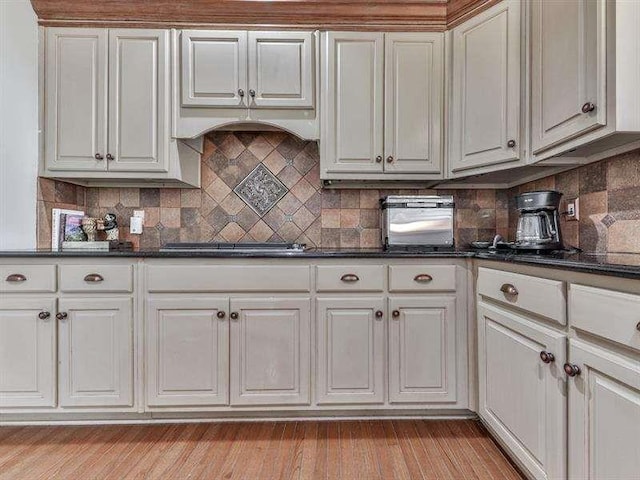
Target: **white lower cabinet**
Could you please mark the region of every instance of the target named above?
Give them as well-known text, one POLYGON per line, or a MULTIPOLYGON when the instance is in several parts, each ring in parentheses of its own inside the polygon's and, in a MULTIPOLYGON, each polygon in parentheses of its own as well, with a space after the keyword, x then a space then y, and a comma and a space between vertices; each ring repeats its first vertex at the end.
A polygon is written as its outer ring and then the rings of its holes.
POLYGON ((133 405, 133 331, 132 298, 63 298, 59 300, 58 319, 59 403, 61 407, 129 407, 133 405))
POLYGON ((310 298, 295 298, 271 297, 267 298, 232 298, 230 304, 230 397, 232 406, 271 405, 306 405, 310 403, 310 357, 311 348, 310 325, 310 298))
POLYGON ((390 297, 389 302, 389 402, 394 403, 433 402, 456 402, 456 320, 454 296, 434 296, 432 297, 390 297))
POLYGON ((148 302, 146 318, 146 402, 149 407, 228 405, 229 333, 229 324, 227 314, 229 303, 228 297, 185 297, 153 299, 148 302))
POLYGON ((566 335, 505 309, 479 302, 478 306, 479 352, 479 382, 480 392, 479 415, 513 454, 518 463, 522 466, 536 479, 566 479, 567 404, 565 375, 563 371, 566 347, 566 335), (544 363, 543 356, 550 363, 544 363))
POLYGON ((56 330, 53 315, 55 311, 55 298, 29 298, 9 297, 5 295, 0 297, 0 409, 7 407, 55 407, 55 385, 56 381, 55 348, 56 330))
POLYGON ((384 339, 384 302, 383 297, 354 296, 349 298, 318 298, 317 303, 317 334, 318 356, 316 364, 317 400, 319 404, 353 404, 384 403, 384 374, 385 370, 384 339))
POLYGON ((579 372, 569 380, 569 478, 573 480, 634 480, 640 478, 640 360, 633 361, 596 346, 587 344, 578 340, 571 339, 569 347, 569 365, 578 367, 579 372))

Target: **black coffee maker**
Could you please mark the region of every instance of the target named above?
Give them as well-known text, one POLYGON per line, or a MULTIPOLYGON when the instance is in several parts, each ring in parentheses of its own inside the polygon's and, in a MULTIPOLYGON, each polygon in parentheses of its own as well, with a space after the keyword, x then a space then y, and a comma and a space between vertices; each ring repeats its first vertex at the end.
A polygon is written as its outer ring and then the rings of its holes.
POLYGON ((536 251, 559 250, 563 248, 562 236, 560 231, 559 210, 561 192, 548 190, 529 192, 516 196, 516 206, 520 215, 518 222, 515 241, 513 248, 520 250, 532 250, 536 251))

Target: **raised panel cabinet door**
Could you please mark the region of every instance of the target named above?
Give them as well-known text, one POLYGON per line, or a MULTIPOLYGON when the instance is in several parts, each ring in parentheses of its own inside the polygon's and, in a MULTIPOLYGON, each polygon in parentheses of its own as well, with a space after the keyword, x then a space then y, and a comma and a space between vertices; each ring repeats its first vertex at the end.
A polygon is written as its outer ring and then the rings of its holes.
POLYGON ((45 66, 45 168, 54 171, 103 171, 107 169, 107 63, 107 29, 46 28, 45 66))
POLYGON ((532 30, 532 96, 532 150, 534 154, 606 124, 606 39, 604 30, 606 11, 606 0, 534 0, 532 4, 531 22, 532 30))
POLYGON ((317 303, 317 340, 318 356, 316 368, 317 396, 318 404, 378 404, 384 402, 385 353, 384 348, 384 303, 382 297, 362 297, 355 298, 318 298, 317 303))
POLYGON ((183 30, 181 36, 181 79, 182 105, 196 107, 231 107, 244 108, 248 107, 247 96, 247 31, 229 31, 183 30))
POLYGON ((230 309, 230 397, 232 406, 253 405, 306 405, 310 403, 310 298, 278 298, 259 299, 232 299, 230 309))
POLYGON ((394 173, 427 173, 440 174, 443 170, 442 146, 444 110, 443 106, 444 90, 444 37, 442 33, 388 33, 385 37, 384 165, 385 172, 394 173))
POLYGON ((63 407, 131 407, 133 403, 133 324, 132 298, 64 298, 59 301, 58 320, 59 404, 63 407))
POLYGON ((321 148, 321 169, 326 172, 348 172, 359 173, 383 171, 383 125, 384 33, 328 32, 323 34, 322 47, 322 89, 323 109, 321 148))
POLYGON ((452 30, 453 58, 451 129, 449 157, 452 172, 459 172, 467 169, 520 160, 521 70, 521 2, 517 0, 505 0, 452 30))
POLYGON ((393 297, 389 299, 389 400, 393 403, 432 402, 455 402, 457 398, 456 393, 456 310, 455 297, 433 296, 435 297, 393 297))
POLYGON ((114 171, 168 171, 169 154, 168 145, 170 135, 169 126, 169 30, 148 30, 128 29, 126 30, 109 30, 109 120, 108 169, 114 171))
POLYGON ((580 369, 579 374, 568 380, 569 410, 569 480, 640 479, 640 361, 636 355, 635 360, 622 357, 604 349, 571 338, 569 342, 569 362, 580 369))
POLYGON ((149 300, 146 317, 146 375, 147 405, 153 407, 227 405, 228 399, 229 338, 228 298, 157 298, 149 300))
POLYGON ((566 479, 567 407, 565 374, 563 370, 566 348, 566 335, 546 327, 510 311, 480 302, 478 306, 479 324, 479 415, 503 442, 534 479, 566 479), (547 362, 543 361, 542 351, 547 362))
POLYGON ((249 83, 249 107, 254 108, 312 108, 314 104, 314 34, 310 32, 256 32, 250 31, 248 35, 249 83))
POLYGON ((26 298, 10 297, 5 294, 0 297, 0 409, 7 407, 55 407, 56 353, 55 300, 51 298, 26 298))

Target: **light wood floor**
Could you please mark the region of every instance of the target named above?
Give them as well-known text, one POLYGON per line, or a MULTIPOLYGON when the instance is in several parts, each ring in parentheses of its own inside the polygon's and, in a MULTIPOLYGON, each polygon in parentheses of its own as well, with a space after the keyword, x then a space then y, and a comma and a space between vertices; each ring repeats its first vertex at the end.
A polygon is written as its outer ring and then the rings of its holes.
POLYGON ((95 479, 237 479, 255 480, 282 479, 361 479, 365 480, 420 479, 508 480, 522 478, 478 423, 473 421, 403 421, 352 421, 171 424, 147 426, 0 427, 0 478, 23 480, 48 479, 82 480, 95 479))

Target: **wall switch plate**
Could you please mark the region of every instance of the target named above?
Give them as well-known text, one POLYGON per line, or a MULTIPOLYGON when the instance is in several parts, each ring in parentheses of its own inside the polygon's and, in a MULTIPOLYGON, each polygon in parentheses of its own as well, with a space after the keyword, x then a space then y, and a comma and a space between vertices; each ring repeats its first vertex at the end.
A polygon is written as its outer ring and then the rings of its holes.
POLYGON ((566 217, 565 217, 567 221, 579 221, 579 198, 573 198, 567 200, 567 206, 566 217))

